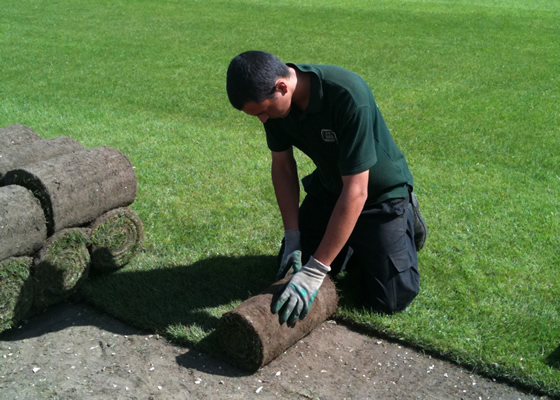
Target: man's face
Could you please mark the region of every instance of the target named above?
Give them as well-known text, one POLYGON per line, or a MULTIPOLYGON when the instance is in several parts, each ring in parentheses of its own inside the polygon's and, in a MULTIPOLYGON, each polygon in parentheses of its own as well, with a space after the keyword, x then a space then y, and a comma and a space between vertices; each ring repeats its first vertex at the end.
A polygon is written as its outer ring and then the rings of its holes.
POLYGON ((252 102, 246 103, 242 111, 249 115, 258 117, 261 122, 264 123, 270 118, 284 118, 289 114, 291 105, 291 100, 288 95, 282 93, 278 91, 276 91, 273 98, 267 99, 260 103, 252 102))

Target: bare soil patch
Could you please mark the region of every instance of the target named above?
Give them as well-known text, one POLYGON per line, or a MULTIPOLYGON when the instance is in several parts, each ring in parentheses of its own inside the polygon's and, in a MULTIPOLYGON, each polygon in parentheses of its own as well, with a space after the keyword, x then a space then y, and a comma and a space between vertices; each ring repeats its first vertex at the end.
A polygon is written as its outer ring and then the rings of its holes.
POLYGON ((195 350, 170 344, 163 338, 136 329, 80 303, 66 303, 54 306, 20 326, 0 335, 0 398, 5 399, 289 399, 548 399, 480 376, 451 363, 421 353, 400 344, 358 333, 347 327, 328 321, 269 364, 253 374, 244 373, 225 362, 195 350))

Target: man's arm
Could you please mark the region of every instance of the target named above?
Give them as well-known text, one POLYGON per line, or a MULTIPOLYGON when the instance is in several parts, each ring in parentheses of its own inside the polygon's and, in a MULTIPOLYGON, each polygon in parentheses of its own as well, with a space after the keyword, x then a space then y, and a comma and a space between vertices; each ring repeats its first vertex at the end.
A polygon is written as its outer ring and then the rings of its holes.
POLYGON ((353 175, 343 176, 343 189, 338 199, 328 224, 327 229, 319 246, 314 255, 315 259, 328 266, 331 265, 334 260, 346 243, 352 232, 367 199, 368 193, 369 170, 353 175))
POLYGON ((346 243, 354 228, 367 198, 367 191, 369 176, 369 170, 357 174, 343 177, 343 189, 331 216, 325 233, 318 249, 302 269, 295 273, 286 285, 277 299, 273 301, 271 309, 273 313, 279 312, 280 323, 294 324, 297 319, 303 319, 308 313, 317 293, 320 288, 325 277, 331 269, 330 265, 346 243))
POLYGON ((298 215, 300 191, 296 161, 293 155, 293 149, 282 152, 272 152, 272 158, 271 175, 276 197, 281 214, 285 230, 299 230, 298 215))

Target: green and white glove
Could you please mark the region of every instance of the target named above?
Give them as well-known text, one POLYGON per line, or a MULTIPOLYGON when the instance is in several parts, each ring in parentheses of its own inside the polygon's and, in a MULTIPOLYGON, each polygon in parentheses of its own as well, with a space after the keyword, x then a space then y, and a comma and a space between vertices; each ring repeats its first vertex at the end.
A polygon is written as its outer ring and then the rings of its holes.
POLYGON ((297 230, 286 230, 284 234, 284 249, 278 272, 277 271, 276 281, 283 279, 292 268, 294 273, 300 270, 302 266, 301 257, 300 232, 297 230))
POLYGON ((280 312, 279 316, 281 325, 288 320, 288 324, 293 325, 299 317, 300 321, 307 315, 325 277, 331 268, 318 261, 312 256, 307 264, 288 281, 284 287, 282 292, 278 298, 272 305, 272 312, 276 313, 280 312))

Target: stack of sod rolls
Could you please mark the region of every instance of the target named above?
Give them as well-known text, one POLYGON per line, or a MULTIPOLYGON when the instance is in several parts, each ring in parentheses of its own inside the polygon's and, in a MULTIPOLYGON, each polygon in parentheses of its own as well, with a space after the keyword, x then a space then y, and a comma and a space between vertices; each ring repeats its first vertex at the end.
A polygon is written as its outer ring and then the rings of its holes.
POLYGON ((141 219, 128 207, 136 200, 137 180, 133 166, 124 154, 110 147, 100 147, 87 150, 72 138, 42 139, 29 128, 19 124, 0 129, 0 332, 13 326, 28 315, 68 298, 87 278, 90 268, 102 271, 113 271, 126 265, 142 247, 144 235, 141 219))

